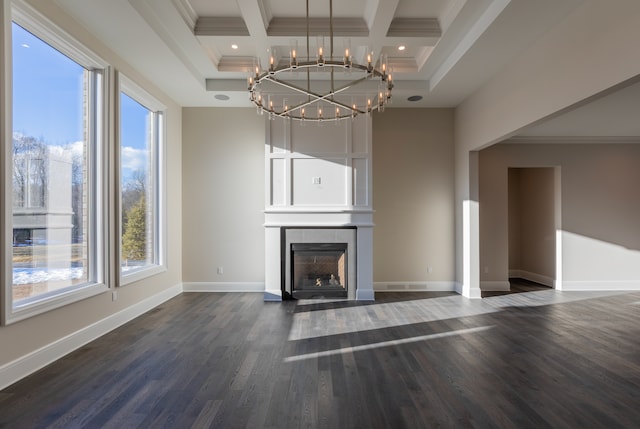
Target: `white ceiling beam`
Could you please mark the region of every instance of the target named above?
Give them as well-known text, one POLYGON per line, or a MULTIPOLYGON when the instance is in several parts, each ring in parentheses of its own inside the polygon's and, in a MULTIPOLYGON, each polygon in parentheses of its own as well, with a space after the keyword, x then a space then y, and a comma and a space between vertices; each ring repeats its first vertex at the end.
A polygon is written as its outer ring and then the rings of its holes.
POLYGON ((444 78, 469 50, 470 50, 480 37, 491 25, 509 4, 512 0, 494 0, 485 11, 466 33, 462 40, 458 44, 430 78, 430 89, 433 90, 444 78))
POLYGON ((366 10, 367 15, 365 18, 369 26, 370 32, 370 50, 373 51, 373 58, 378 58, 382 49, 385 44, 385 40, 400 0, 369 0, 366 10))
POLYGON ((174 7, 160 7, 155 4, 151 4, 151 0, 128 0, 131 5, 154 32, 180 61, 189 72, 201 85, 204 81, 204 75, 208 65, 203 58, 194 56, 198 50, 189 38, 188 33, 192 29, 186 28, 184 25, 172 26, 167 25, 181 22, 174 19, 179 11, 175 7, 176 3, 172 3, 174 7))
POLYGON ((267 30, 268 24, 266 11, 262 0, 236 0, 246 26, 255 44, 256 52, 256 57, 260 60, 262 67, 266 67, 268 64, 270 45, 267 36, 267 30))

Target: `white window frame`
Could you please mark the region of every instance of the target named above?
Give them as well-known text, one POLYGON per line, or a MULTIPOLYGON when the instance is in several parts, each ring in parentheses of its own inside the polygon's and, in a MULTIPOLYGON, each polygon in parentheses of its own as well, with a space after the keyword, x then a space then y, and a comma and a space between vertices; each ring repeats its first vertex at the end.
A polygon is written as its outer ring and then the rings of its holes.
POLYGON ((103 293, 109 289, 108 257, 109 253, 107 205, 104 201, 108 194, 106 174, 108 158, 107 153, 108 131, 108 86, 110 69, 108 63, 23 1, 0 0, 0 29, 3 35, 4 43, 0 48, 0 99, 4 100, 0 107, 0 127, 3 131, 1 147, 4 156, 0 171, 5 187, 0 205, 0 231, 2 245, 0 251, 3 274, 0 278, 2 324, 9 324, 103 293), (88 227, 89 267, 88 282, 38 299, 34 299, 23 305, 14 306, 12 291, 13 280, 12 265, 12 205, 11 179, 12 111, 12 22, 16 23, 86 69, 92 71, 89 86, 91 97, 89 133, 91 140, 88 145, 87 183, 90 219, 88 227))
POLYGON ((150 94, 135 82, 122 73, 117 73, 118 89, 116 97, 117 103, 117 126, 116 133, 117 137, 116 152, 117 176, 117 196, 118 202, 117 225, 118 233, 116 258, 118 274, 118 286, 124 286, 167 271, 166 253, 166 221, 165 192, 166 170, 165 156, 166 126, 165 127, 166 106, 150 94), (120 98, 122 92, 152 112, 153 118, 153 132, 150 155, 152 157, 151 164, 153 171, 149 173, 152 181, 153 197, 152 209, 155 214, 155 221, 152 230, 155 261, 153 265, 148 266, 129 272, 123 272, 121 268, 122 242, 122 210, 121 155, 121 147, 120 98))

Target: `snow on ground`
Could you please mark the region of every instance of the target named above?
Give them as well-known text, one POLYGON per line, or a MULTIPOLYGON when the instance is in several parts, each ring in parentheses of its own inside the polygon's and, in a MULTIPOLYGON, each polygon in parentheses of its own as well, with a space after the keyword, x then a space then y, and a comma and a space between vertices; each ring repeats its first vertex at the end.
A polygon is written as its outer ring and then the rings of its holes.
MULTIPOLYGON (((85 270, 83 267, 75 267, 71 268, 57 269, 19 268, 13 269, 13 284, 17 285, 29 284, 58 281, 73 280, 84 278, 85 270)), ((138 267, 132 266, 121 268, 125 272, 138 267)))

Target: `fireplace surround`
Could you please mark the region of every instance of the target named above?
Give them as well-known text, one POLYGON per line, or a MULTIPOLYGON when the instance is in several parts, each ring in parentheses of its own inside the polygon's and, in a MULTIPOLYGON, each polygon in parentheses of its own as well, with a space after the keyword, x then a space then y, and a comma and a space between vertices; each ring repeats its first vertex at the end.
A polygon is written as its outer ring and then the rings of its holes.
POLYGON ((326 298, 339 298, 356 299, 357 273, 356 264, 357 258, 356 227, 335 228, 283 227, 281 231, 281 259, 283 263, 283 271, 281 289, 283 299, 326 298))
MULTIPOLYGON (((265 225, 266 262, 265 271, 265 300, 272 301, 294 298, 292 294, 292 245, 346 245, 345 287, 347 295, 342 297, 351 300, 374 300, 373 284, 372 253, 373 225, 371 221, 372 213, 351 213, 345 219, 346 213, 301 213, 267 213, 268 221, 265 225), (334 225, 326 222, 333 219, 334 225)), ((338 297, 327 293, 324 297, 338 297)))

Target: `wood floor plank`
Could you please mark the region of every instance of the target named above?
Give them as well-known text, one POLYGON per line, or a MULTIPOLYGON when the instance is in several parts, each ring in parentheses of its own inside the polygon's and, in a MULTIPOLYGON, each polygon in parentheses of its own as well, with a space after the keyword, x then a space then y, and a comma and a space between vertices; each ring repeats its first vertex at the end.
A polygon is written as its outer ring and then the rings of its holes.
POLYGON ((261 294, 184 294, 173 299, 0 392, 0 428, 73 428, 77 427, 158 428, 437 428, 572 428, 579 427, 636 428, 640 416, 640 292, 561 292, 524 282, 513 294, 491 293, 481 300, 468 300, 452 293, 377 293, 374 303, 322 300, 264 303, 261 294))

